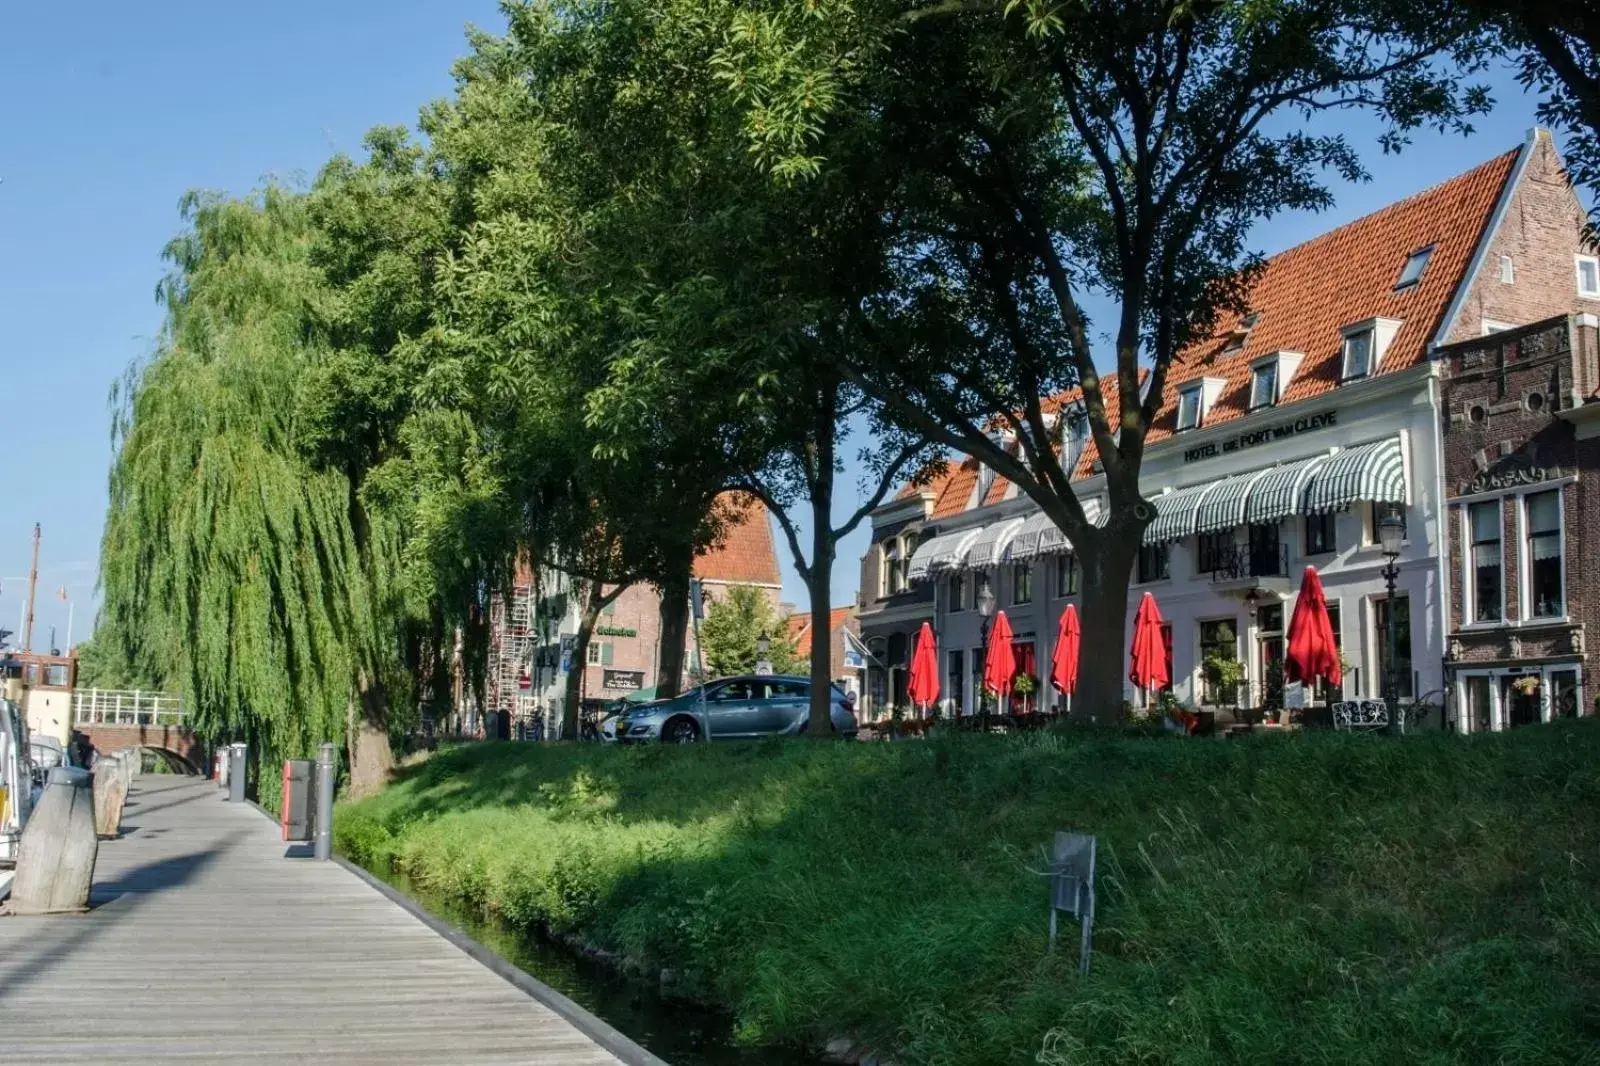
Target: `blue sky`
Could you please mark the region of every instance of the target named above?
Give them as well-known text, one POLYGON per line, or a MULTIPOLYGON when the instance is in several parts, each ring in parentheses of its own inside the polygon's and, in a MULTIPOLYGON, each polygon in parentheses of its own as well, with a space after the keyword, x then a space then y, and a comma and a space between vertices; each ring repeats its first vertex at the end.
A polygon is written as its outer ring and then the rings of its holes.
MULTIPOLYGON (((493 0, 459 0, 453 3, 285 0, 269 7, 168 0, 153 5, 100 2, 84 5, 6 4, 0 16, 0 301, 0 451, 9 461, 0 503, 0 627, 13 628, 19 620, 33 523, 42 523, 44 533, 34 648, 45 647, 52 624, 65 644, 68 606, 55 598, 61 585, 75 601, 74 639, 89 633, 109 457, 108 389, 132 361, 147 354, 161 318, 152 293, 162 272, 159 251, 177 229, 176 201, 190 187, 246 193, 268 175, 309 176, 335 151, 358 152, 363 131, 378 123, 412 123, 422 103, 450 92, 449 63, 465 51, 463 28, 468 21, 493 31, 503 24, 493 0)), ((1519 143, 1533 122, 1533 102, 1505 75, 1490 78, 1499 106, 1471 139, 1424 134, 1402 157, 1380 157, 1371 124, 1347 122, 1346 129, 1368 153, 1371 183, 1336 188, 1336 209, 1319 216, 1286 216, 1259 227, 1257 247, 1273 252, 1425 187, 1519 143)), ((833 590, 836 605, 854 598, 864 529, 843 544, 833 590)), ((803 605, 806 597, 780 542, 788 600, 803 605)), ((850 473, 838 508, 847 511, 856 475, 850 473)))

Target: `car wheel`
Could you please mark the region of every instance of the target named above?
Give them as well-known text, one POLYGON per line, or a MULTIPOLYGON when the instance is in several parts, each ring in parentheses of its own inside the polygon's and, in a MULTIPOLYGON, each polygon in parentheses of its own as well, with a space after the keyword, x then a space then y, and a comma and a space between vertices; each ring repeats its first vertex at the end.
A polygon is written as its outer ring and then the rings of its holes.
POLYGON ((664 743, 687 744, 696 742, 698 738, 698 728, 694 720, 679 717, 671 720, 662 729, 662 739, 664 743))

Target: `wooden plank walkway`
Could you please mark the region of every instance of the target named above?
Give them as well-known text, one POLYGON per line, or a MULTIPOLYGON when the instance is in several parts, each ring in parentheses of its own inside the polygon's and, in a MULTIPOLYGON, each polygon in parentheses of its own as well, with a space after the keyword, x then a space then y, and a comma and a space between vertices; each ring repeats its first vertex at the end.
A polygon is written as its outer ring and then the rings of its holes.
POLYGON ((0 1063, 45 1063, 260 1062, 617 1064, 621 1061, 574 1025, 474 960, 338 864, 288 857, 275 826, 250 806, 224 803, 212 783, 194 778, 146 775, 136 780, 119 840, 100 843, 91 912, 78 916, 0 917, 0 1063))

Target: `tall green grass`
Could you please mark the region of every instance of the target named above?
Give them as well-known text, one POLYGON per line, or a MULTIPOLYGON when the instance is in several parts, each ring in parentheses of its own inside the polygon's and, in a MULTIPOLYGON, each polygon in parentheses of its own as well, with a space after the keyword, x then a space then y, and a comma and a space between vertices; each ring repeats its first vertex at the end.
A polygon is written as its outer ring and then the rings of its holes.
POLYGON ((338 810, 337 846, 367 866, 395 865, 425 884, 516 923, 583 937, 646 972, 670 965, 697 996, 734 1010, 748 1041, 803 1041, 845 1032, 868 1039, 903 1064, 1562 1063, 1600 1061, 1600 721, 1588 721, 1482 737, 1265 736, 1234 741, 966 736, 896 744, 765 743, 723 747, 614 749, 484 744, 441 753, 371 800, 338 810), (1058 828, 1096 832, 1102 852, 1093 974, 1077 977, 1073 929, 1060 952, 1047 951, 1043 847, 1058 828))

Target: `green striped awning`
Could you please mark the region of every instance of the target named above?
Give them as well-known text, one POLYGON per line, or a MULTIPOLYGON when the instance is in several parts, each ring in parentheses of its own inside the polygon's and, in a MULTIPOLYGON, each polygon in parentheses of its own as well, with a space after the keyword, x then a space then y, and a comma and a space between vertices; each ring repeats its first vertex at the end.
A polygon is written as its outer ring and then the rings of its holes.
POLYGON ((1233 529, 1245 524, 1246 504, 1255 485, 1266 475, 1267 471, 1261 470, 1225 479, 1215 485, 1214 490, 1205 497, 1197 512, 1195 532, 1201 534, 1233 529))
POLYGON ((1157 516, 1145 530, 1143 540, 1147 546, 1178 540, 1193 534, 1198 510, 1205 497, 1217 486, 1218 482, 1209 482, 1150 498, 1149 502, 1156 508, 1157 516))
POLYGON ((1326 454, 1319 455, 1269 468, 1250 490, 1245 509, 1245 521, 1249 524, 1275 523, 1287 517, 1304 513, 1303 506, 1305 487, 1310 478, 1330 457, 1326 454))
POLYGON ((1025 519, 1019 517, 994 523, 983 528, 966 553, 964 569, 978 570, 997 565, 1003 561, 1011 541, 1024 524, 1025 519))
MULTIPOLYGON (((1074 549, 1065 534, 1047 514, 1041 511, 1028 517, 1011 541, 1006 553, 1006 561, 1024 561, 1044 555, 1068 553, 1074 549)), ((1102 506, 1098 498, 1082 501, 1086 519, 1092 524, 1103 525, 1105 517, 1102 506)))
POLYGON ((930 580, 945 571, 962 568, 968 550, 981 531, 981 527, 973 527, 933 537, 918 547, 910 560, 907 573, 908 581, 930 580))
POLYGON ((1341 510, 1358 501, 1405 503, 1407 496, 1405 461, 1401 438, 1393 437, 1346 449, 1333 454, 1310 478, 1305 493, 1304 513, 1313 514, 1341 510))

